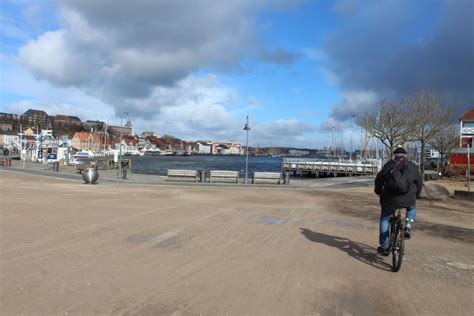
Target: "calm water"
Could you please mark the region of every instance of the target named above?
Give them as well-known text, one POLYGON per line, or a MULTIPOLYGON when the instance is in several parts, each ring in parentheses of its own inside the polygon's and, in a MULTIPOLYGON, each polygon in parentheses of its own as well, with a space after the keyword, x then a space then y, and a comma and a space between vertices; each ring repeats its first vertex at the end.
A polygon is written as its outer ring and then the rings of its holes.
MULTIPOLYGON (((133 156, 125 158, 132 160, 132 172, 142 174, 166 175, 168 169, 212 170, 227 170, 240 171, 242 177, 245 172, 245 156, 145 156, 141 157, 133 156)), ((277 157, 270 158, 268 157, 249 157, 249 177, 254 171, 281 172, 282 159, 277 157)))

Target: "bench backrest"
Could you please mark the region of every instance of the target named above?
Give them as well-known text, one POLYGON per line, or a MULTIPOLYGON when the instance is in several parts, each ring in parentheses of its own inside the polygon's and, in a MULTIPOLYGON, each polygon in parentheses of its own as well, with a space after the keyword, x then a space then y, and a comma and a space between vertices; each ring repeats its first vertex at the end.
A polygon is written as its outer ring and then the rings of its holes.
POLYGON ((218 170, 217 170, 210 170, 210 177, 233 177, 231 178, 239 177, 239 171, 218 170))
POLYGON ((281 177, 281 173, 269 172, 254 172, 254 178, 263 179, 280 179, 281 177))
POLYGON ((168 176, 182 176, 197 177, 197 170, 184 170, 172 169, 168 169, 168 176))

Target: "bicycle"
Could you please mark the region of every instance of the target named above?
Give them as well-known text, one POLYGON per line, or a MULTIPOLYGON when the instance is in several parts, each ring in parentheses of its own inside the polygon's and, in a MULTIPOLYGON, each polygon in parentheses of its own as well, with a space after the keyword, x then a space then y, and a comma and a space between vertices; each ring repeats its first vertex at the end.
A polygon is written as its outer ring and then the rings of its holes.
POLYGON ((399 210, 395 212, 391 215, 389 222, 390 222, 389 231, 389 246, 391 250, 392 256, 392 271, 397 273, 400 269, 402 264, 404 253, 405 229, 405 225, 402 219, 401 209, 397 209, 399 210))

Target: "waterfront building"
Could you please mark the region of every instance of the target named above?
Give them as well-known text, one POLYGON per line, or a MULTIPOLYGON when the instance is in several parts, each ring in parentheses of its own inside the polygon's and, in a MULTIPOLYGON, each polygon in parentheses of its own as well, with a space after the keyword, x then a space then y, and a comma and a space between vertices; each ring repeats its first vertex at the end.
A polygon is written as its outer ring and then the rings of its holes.
POLYGON ((88 120, 84 122, 82 122, 82 125, 83 127, 86 132, 102 132, 106 131, 107 125, 106 123, 99 120, 88 120))
POLYGON ((7 148, 11 150, 16 150, 21 147, 20 140, 20 136, 19 138, 18 132, 11 130, 0 130, 0 146, 7 148))
POLYGON ((41 110, 29 109, 24 113, 20 117, 20 123, 23 127, 24 128, 32 127, 36 127, 39 126, 41 130, 42 128, 47 129, 51 124, 51 120, 49 116, 46 112, 41 110))
POLYGON ((73 137, 71 141, 72 147, 78 150, 90 150, 96 152, 106 147, 104 141, 105 139, 103 134, 96 133, 82 132, 76 132, 73 137))
POLYGON ((472 149, 473 142, 474 130, 474 108, 472 108, 466 112, 459 118, 460 126, 460 147, 466 147, 468 143, 472 149))
POLYGON ((133 133, 132 126, 111 126, 113 125, 107 127, 109 128, 107 129, 110 135, 116 136, 120 136, 122 130, 122 135, 126 136, 134 134, 133 133))
POLYGON ((74 116, 66 115, 53 115, 55 116, 51 116, 52 124, 52 125, 54 129, 63 125, 77 126, 78 127, 82 126, 82 122, 81 121, 78 117, 74 116))
POLYGON ((200 154, 211 154, 212 152, 212 141, 197 141, 195 147, 195 151, 200 154))
POLYGON ((168 144, 162 139, 158 137, 154 136, 147 136, 146 139, 150 146, 149 148, 157 149, 155 148, 157 148, 161 150, 165 150, 168 144))
POLYGON ((19 120, 19 116, 17 114, 9 113, 0 112, 0 119, 3 119, 11 121, 16 122, 19 120))
POLYGON ((74 116, 66 115, 56 115, 51 117, 52 121, 52 126, 55 132, 55 135, 67 135, 72 137, 75 132, 83 131, 83 126, 81 121, 78 117, 74 116))
POLYGON ((454 174, 465 175, 467 170, 468 162, 469 161, 471 168, 470 173, 473 174, 474 172, 474 150, 472 149, 474 133, 474 108, 472 108, 466 112, 459 118, 460 124, 460 137, 459 148, 455 149, 450 155, 449 160, 450 166, 449 168, 450 172, 454 174))
POLYGON ((227 141, 229 142, 213 142, 212 145, 212 154, 231 155, 239 155, 243 153, 241 145, 232 141, 227 141))
POLYGON ((7 130, 13 130, 14 124, 14 122, 12 120, 3 118, 0 118, 0 130, 6 131, 7 130))

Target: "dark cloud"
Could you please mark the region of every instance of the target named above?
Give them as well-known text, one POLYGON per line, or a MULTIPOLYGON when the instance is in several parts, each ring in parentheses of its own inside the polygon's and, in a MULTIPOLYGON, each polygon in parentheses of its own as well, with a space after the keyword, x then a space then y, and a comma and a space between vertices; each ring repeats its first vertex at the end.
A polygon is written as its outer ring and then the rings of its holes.
MULTIPOLYGON (((421 88, 433 89, 442 97, 445 104, 454 105, 459 113, 474 105, 474 2, 467 0, 447 1, 391 1, 372 3, 363 2, 350 4, 350 15, 344 15, 343 27, 326 42, 325 51, 328 57, 327 67, 342 90, 349 93, 360 92, 375 93, 378 99, 386 97, 396 99, 403 98, 421 88)), ((359 107, 350 102, 344 102, 333 108, 332 117, 341 120, 350 118, 352 112, 359 107)), ((359 104, 364 111, 375 106, 376 102, 372 101, 364 105, 359 104)))

